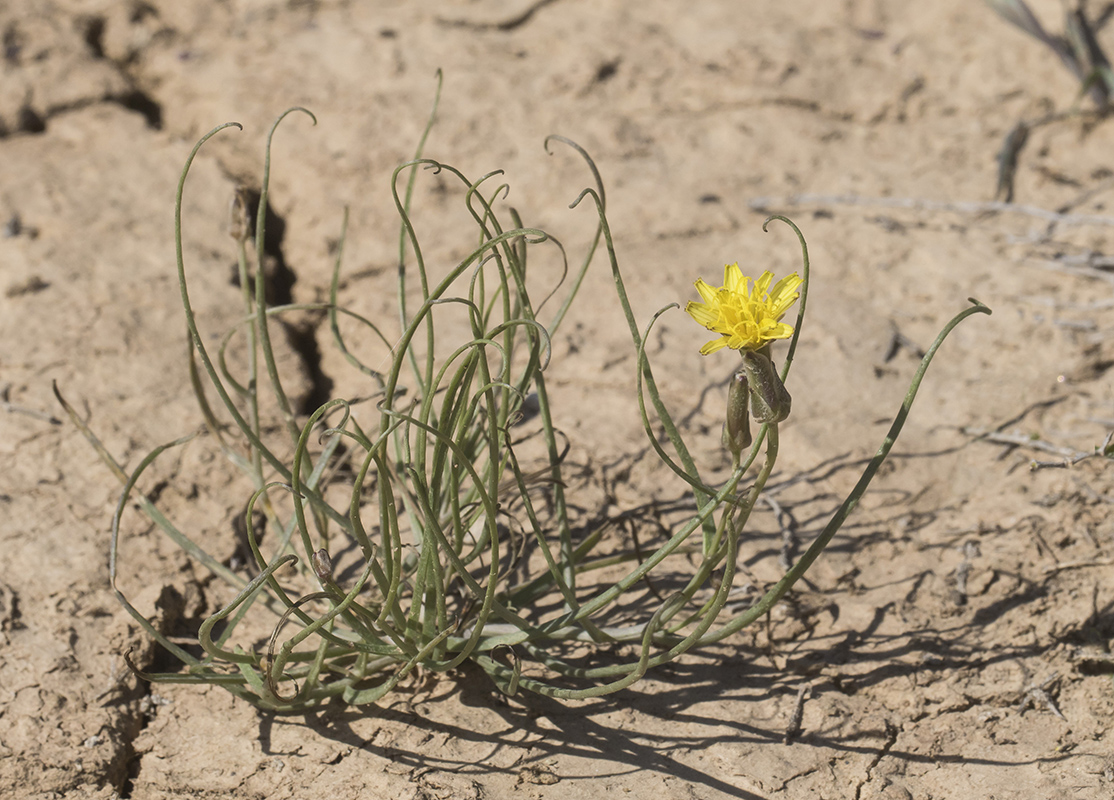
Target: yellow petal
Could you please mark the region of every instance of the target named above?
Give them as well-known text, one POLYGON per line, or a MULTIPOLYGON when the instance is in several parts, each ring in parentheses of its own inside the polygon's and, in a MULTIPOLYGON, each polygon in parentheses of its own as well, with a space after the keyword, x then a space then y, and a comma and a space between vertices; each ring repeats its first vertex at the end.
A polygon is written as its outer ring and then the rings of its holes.
POLYGON ((804 282, 796 273, 792 274, 780 280, 775 286, 770 295, 771 302, 775 311, 775 315, 780 317, 799 296, 796 290, 804 282))
POLYGON ((685 311, 699 324, 707 328, 713 326, 720 318, 718 313, 702 303, 690 302, 685 306, 685 311))
POLYGON ((717 351, 727 346, 727 337, 721 337, 721 338, 708 342, 700 348, 700 355, 708 355, 717 351))
POLYGON ((698 279, 695 283, 695 287, 703 300, 706 304, 710 304, 715 300, 717 293, 717 289, 708 284, 702 279, 698 279))
POLYGON ((773 278, 773 274, 768 271, 764 271, 762 275, 755 281, 754 296, 760 297, 766 294, 770 283, 773 278))
POLYGON ((745 292, 745 287, 747 279, 742 273, 737 262, 724 266, 724 284, 723 289, 733 293, 739 291, 739 286, 742 285, 745 292))
POLYGON ((799 286, 803 283, 803 279, 795 272, 778 281, 771 293, 772 298, 784 293, 788 294, 796 291, 799 286))
POLYGON ((762 331, 762 337, 766 339, 782 339, 791 337, 794 329, 791 325, 784 323, 777 323, 771 325, 762 331))

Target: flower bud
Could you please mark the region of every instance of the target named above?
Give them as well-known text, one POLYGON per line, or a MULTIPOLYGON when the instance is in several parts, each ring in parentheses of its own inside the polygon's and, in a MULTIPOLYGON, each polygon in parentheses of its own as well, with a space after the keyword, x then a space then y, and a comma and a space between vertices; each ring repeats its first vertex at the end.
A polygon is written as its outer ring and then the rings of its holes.
POLYGON ((328 551, 322 548, 313 553, 311 559, 311 564, 315 574, 321 582, 332 580, 333 574, 333 566, 328 551))
POLYGON ((748 381, 744 371, 740 370, 732 376, 728 393, 726 418, 723 429, 723 443, 732 454, 735 464, 739 462, 741 455, 752 443, 748 407, 748 381))
POLYGON ((749 385, 752 412, 755 420, 760 423, 777 423, 786 419, 790 412, 792 400, 769 357, 763 353, 745 350, 742 354, 743 366, 749 385))
POLYGON ((240 242, 244 242, 250 237, 252 225, 249 215, 250 202, 247 188, 239 185, 234 192, 229 211, 229 232, 233 239, 240 242))

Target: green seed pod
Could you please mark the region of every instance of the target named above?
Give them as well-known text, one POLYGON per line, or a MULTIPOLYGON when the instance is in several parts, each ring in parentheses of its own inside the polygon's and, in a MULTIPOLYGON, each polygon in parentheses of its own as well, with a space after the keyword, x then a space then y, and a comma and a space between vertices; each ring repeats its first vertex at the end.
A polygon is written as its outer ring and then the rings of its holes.
POLYGON ((732 376, 729 388, 726 417, 723 429, 723 443, 732 454, 735 464, 739 462, 742 452, 749 448, 752 442, 748 406, 748 381, 744 371, 740 370, 732 376))
POLYGON ((751 408, 755 421, 762 423, 778 423, 787 418, 790 412, 792 400, 769 357, 762 353, 751 351, 742 351, 743 365, 749 384, 751 404, 751 408))

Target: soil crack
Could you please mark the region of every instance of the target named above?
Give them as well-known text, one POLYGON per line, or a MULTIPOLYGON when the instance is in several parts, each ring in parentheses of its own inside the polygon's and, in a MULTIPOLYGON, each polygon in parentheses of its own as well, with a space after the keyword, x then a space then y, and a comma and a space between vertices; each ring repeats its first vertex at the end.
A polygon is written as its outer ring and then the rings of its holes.
POLYGON ((855 786, 854 800, 861 800, 862 789, 874 779, 874 771, 882 760, 886 757, 896 742, 898 735, 898 728, 886 719, 884 723, 885 741, 866 769, 866 778, 855 786))

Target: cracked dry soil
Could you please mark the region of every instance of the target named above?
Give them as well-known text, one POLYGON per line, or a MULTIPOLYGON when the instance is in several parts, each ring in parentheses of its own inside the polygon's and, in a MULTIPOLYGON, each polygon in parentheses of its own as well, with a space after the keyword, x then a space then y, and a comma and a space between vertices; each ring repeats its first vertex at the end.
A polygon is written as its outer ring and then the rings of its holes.
MULTIPOLYGON (((1114 426, 1111 252, 1111 121, 1073 118, 1034 130, 1018 164, 1013 208, 992 205, 998 147, 1015 122, 1069 106, 1077 89, 1052 56, 974 3, 846 0, 842 3, 460 0, 450 2, 9 0, 0 7, 0 334, 0 543, 0 796, 27 798, 595 798, 605 792, 657 798, 1109 798, 1114 791, 1113 471, 1099 459, 1031 473, 1028 462, 1090 452, 1114 426), (293 718, 259 713, 218 689, 137 683, 121 661, 129 646, 142 664, 163 664, 117 605, 107 583, 107 530, 118 487, 52 400, 54 379, 125 465, 201 423, 190 394, 174 274, 171 214, 178 169, 195 139, 219 123, 236 119, 246 131, 216 138, 197 160, 186 197, 186 251, 203 329, 222 332, 238 315, 224 212, 236 184, 258 185, 263 136, 277 113, 294 104, 312 108, 320 124, 289 123, 276 139, 271 209, 284 231, 271 252, 284 296, 301 303, 323 299, 343 206, 352 208, 342 299, 368 315, 388 315, 396 238, 387 181, 424 126, 437 67, 446 73, 442 107, 426 153, 474 174, 504 168, 522 215, 574 243, 586 227, 566 206, 587 180, 578 164, 542 151, 546 134, 568 135, 591 151, 607 182, 610 221, 639 319, 692 295, 692 281, 736 260, 753 271, 796 269, 798 247, 784 232, 760 233, 766 213, 789 213, 810 237, 815 280, 770 507, 757 514, 740 560, 754 588, 778 579, 779 555, 811 540, 879 443, 923 348, 972 294, 995 310, 959 328, 934 365, 888 469, 806 580, 763 626, 655 672, 632 689, 597 701, 561 704, 534 697, 504 698, 473 671, 405 687, 379 709, 335 708, 293 718)), ((633 359, 605 269, 593 270, 556 349, 550 381, 579 472, 576 497, 589 518, 681 496, 645 450, 633 399, 633 359)), ((131 516, 120 583, 165 631, 186 636, 219 598, 207 574, 131 516)), ((212 551, 232 560, 243 491, 203 440, 161 466, 146 488, 212 551)), ((700 458, 715 462, 726 362, 695 355, 704 335, 676 312, 660 323, 653 356, 666 401, 686 418, 700 458)), ((292 319, 283 362, 305 403, 360 391, 310 313, 292 319)), ((433 217, 450 202, 432 181, 417 200, 433 217)), ((433 258, 452 259, 452 241, 433 242, 433 258)), ((1055 27, 1058 3, 1032 4, 1055 27)))

